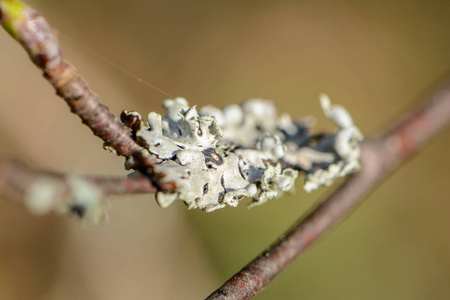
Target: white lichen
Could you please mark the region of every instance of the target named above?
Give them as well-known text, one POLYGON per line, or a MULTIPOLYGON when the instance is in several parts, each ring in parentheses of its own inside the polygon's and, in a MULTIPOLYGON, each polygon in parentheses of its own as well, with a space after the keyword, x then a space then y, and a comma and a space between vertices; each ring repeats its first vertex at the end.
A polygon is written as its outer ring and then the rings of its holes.
MULTIPOLYGON (((295 122, 286 114, 279 116, 273 103, 267 100, 254 99, 244 102, 241 106, 231 105, 221 109, 210 106, 204 107, 198 112, 195 106, 191 108, 185 99, 166 100, 163 104, 167 111, 165 117, 153 112, 148 115, 148 121, 145 125, 140 115, 135 112, 126 112, 130 118, 137 118, 139 122, 131 127, 136 141, 145 148, 154 160, 155 165, 148 175, 152 177, 152 172, 166 175, 157 179, 163 182, 175 182, 177 187, 175 193, 159 191, 156 196, 158 204, 163 207, 167 207, 176 200, 181 200, 191 209, 197 208, 210 212, 228 205, 236 206, 242 198, 252 198, 251 206, 259 205, 288 191, 293 187, 300 171, 305 172, 305 190, 310 191, 331 183, 333 179, 343 176, 359 168, 359 149, 358 142, 363 138, 347 111, 341 106, 333 106, 326 95, 321 95, 321 102, 324 113, 337 127, 337 131, 327 135, 313 135, 309 134, 310 122, 295 122)), ((127 169, 134 168, 134 160, 130 157, 126 164, 127 169)))
POLYGON ((34 181, 31 185, 26 191, 24 197, 24 201, 26 205, 30 212, 37 215, 41 215, 45 214, 49 212, 57 205, 61 191, 61 186, 57 180, 53 178, 43 176, 34 181))
POLYGON ((69 193, 66 198, 66 200, 57 208, 57 212, 65 214, 70 213, 74 213, 80 217, 85 224, 90 225, 96 225, 105 221, 107 217, 107 203, 102 198, 102 194, 98 187, 84 177, 78 174, 72 173, 66 175, 66 181, 69 186, 69 193))
POLYGON ((65 179, 59 179, 49 176, 43 176, 34 181, 25 194, 25 202, 30 212, 39 215, 45 214, 51 211, 61 214, 75 214, 81 218, 86 224, 98 224, 105 220, 107 216, 107 210, 106 205, 102 198, 102 193, 98 188, 87 179, 80 175, 72 174, 66 175, 65 179), (62 181, 66 182, 67 186, 62 185, 62 181))

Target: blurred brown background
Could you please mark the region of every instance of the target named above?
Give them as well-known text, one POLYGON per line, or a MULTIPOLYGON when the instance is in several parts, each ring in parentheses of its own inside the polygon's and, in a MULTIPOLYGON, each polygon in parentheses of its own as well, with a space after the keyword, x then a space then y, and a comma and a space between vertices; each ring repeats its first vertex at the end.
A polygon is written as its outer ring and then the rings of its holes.
MULTIPOLYGON (((450 68, 450 1, 387 1, 205 1, 34 0, 28 2, 43 13, 59 33, 64 53, 115 114, 124 109, 162 113, 161 102, 167 97, 108 64, 92 53, 96 52, 170 94, 185 97, 194 105, 238 103, 250 97, 273 98, 281 112, 289 112, 295 119, 309 115, 319 116, 317 130, 333 126, 321 116, 318 94, 325 91, 333 101, 346 106, 366 136, 377 133, 420 98, 450 68)), ((151 195, 115 198, 111 202, 111 221, 106 225, 91 229, 83 228, 76 219, 52 216, 36 217, 9 203, 0 200, 0 299, 202 299, 267 246, 299 217, 333 189, 326 189, 307 195, 298 184, 297 193, 247 211, 244 204, 209 214, 199 211, 187 211, 182 202, 165 209, 159 208, 151 195)), ((255 299, 450 299, 450 200, 450 161, 448 154, 450 132, 447 131, 379 188, 362 207, 341 226, 283 273, 255 299)), ((18 157, 37 167, 66 172, 73 171, 89 174, 125 174, 123 160, 102 150, 102 142, 92 135, 56 96, 16 42, 0 30, 0 154, 18 157)))

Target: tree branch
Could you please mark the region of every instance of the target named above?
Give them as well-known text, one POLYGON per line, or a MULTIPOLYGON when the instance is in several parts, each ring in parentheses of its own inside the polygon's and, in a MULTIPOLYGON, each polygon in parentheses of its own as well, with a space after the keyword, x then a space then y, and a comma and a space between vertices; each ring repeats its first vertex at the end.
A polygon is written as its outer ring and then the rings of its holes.
POLYGON ((296 223, 293 228, 241 270, 208 297, 207 299, 249 299, 261 290, 296 258, 303 253, 315 242, 340 223, 344 217, 357 207, 370 192, 374 190, 377 184, 386 179, 389 174, 397 169, 424 146, 428 141, 447 126, 450 120, 450 83, 449 81, 427 99, 422 106, 414 111, 400 123, 377 138, 363 142, 361 150, 361 171, 351 177, 332 194, 307 215, 296 223))
POLYGON ((130 131, 111 113, 107 107, 100 103, 98 97, 88 86, 85 80, 76 73, 74 67, 64 59, 57 38, 45 19, 35 10, 19 1, 13 0, 0 0, 0 23, 8 32, 15 39, 23 46, 33 63, 42 71, 44 76, 54 88, 58 96, 64 99, 74 113, 79 116, 83 123, 89 127, 95 135, 101 138, 106 144, 114 149, 119 155, 128 156, 142 149, 130 138, 130 131))

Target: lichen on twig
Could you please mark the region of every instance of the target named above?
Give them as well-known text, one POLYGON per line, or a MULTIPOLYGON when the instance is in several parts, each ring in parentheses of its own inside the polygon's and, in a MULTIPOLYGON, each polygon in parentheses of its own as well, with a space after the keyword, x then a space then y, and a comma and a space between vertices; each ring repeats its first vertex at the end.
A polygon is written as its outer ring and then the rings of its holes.
MULTIPOLYGON (((83 216, 102 216, 103 210, 97 211, 101 196, 141 192, 150 193, 158 192, 158 203, 165 207, 177 199, 183 200, 192 208, 200 208, 209 211, 222 207, 227 203, 233 206, 243 197, 253 197, 252 205, 260 204, 289 190, 298 172, 305 172, 305 189, 309 191, 359 168, 359 141, 363 137, 344 108, 332 105, 326 96, 321 97, 322 106, 326 116, 338 126, 337 132, 326 135, 310 135, 308 123, 294 123, 287 115, 278 116, 272 104, 261 100, 247 102, 240 106, 229 106, 222 110, 210 107, 204 108, 198 112, 180 98, 165 102, 168 113, 165 117, 152 113, 145 125, 138 113, 123 112, 122 121, 133 130, 130 131, 101 104, 82 78, 76 74, 74 68, 62 58, 61 51, 55 35, 42 16, 36 11, 16 0, 0 0, 0 23, 26 50, 31 59, 70 107, 94 133, 119 155, 127 156, 127 166, 140 171, 128 178, 76 177, 33 171, 6 159, 0 159, 0 193, 23 197, 18 203, 27 205, 33 213, 42 213, 52 210, 70 211, 83 216), (87 199, 83 190, 88 191, 87 199)), ((413 113, 397 126, 377 138, 362 143, 361 170, 303 218, 286 234, 213 293, 207 299, 248 299, 261 290, 299 255, 344 218, 375 186, 414 154, 439 131, 448 126, 450 118, 450 82, 429 98, 425 105, 413 113)))
MULTIPOLYGON (((154 171, 166 174, 159 180, 176 182, 178 189, 174 192, 159 191, 156 196, 159 206, 166 207, 176 200, 181 200, 191 209, 197 208, 210 212, 228 205, 236 207, 241 199, 252 198, 250 207, 261 204, 290 190, 301 171, 305 173, 305 189, 309 192, 321 186, 330 184, 334 178, 343 176, 359 168, 359 150, 358 143, 363 138, 347 111, 341 106, 332 105, 327 96, 322 95, 321 102, 325 114, 338 128, 335 133, 318 136, 310 134, 308 122, 293 122, 287 114, 279 116, 272 101, 257 99, 248 100, 241 105, 230 105, 221 110, 212 106, 207 106, 197 111, 196 107, 191 107, 184 98, 166 100, 163 105, 167 111, 165 117, 153 112, 148 115, 148 122, 144 123, 141 116, 135 112, 124 111, 121 117, 123 122, 132 129, 135 141, 145 149, 153 160, 154 167, 147 173, 150 177, 154 171)), ((127 169, 136 169, 133 157, 129 156, 126 165, 127 169)))
POLYGON ((44 18, 35 10, 17 0, 0 0, 0 23, 25 49, 34 63, 70 107, 92 131, 104 141, 106 148, 127 157, 127 166, 147 176, 158 189, 157 201, 164 208, 179 198, 190 207, 210 211, 229 205, 236 206, 242 198, 253 198, 251 206, 259 205, 291 189, 299 171, 305 172, 305 189, 309 191, 330 183, 334 178, 345 175, 358 168, 359 149, 357 144, 361 136, 345 109, 330 104, 326 97, 321 98, 325 114, 338 126, 338 132, 329 135, 315 136, 308 133, 308 124, 292 122, 289 116, 283 115, 279 117, 273 104, 264 100, 253 100, 245 102, 242 106, 229 106, 221 110, 208 106, 197 112, 195 107, 190 108, 183 98, 166 101, 164 105, 169 112, 164 118, 152 112, 145 127, 139 114, 132 112, 124 112, 121 117, 123 123, 131 128, 131 132, 99 101, 98 97, 75 71, 74 67, 64 59, 56 36, 44 18))
POLYGON ((133 176, 132 178, 111 176, 89 176, 73 173, 64 174, 32 169, 20 161, 0 157, 0 196, 26 207, 31 214, 42 215, 51 212, 62 214, 77 215, 84 223, 97 224, 104 220, 107 215, 107 209, 106 196, 148 193, 154 193, 156 189, 145 176, 133 176))

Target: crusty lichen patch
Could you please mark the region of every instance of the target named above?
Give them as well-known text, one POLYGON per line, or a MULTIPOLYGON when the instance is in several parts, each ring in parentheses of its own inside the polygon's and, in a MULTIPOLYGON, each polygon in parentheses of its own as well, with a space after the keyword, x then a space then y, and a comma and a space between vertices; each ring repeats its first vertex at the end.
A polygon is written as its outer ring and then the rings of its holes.
MULTIPOLYGON (((196 107, 190 107, 185 99, 166 100, 163 104, 167 111, 165 117, 153 112, 148 115, 148 121, 145 125, 140 115, 135 112, 124 112, 124 122, 132 128, 134 139, 152 155, 156 163, 153 172, 167 175, 158 180, 177 183, 178 190, 174 193, 157 192, 156 198, 159 206, 166 207, 176 200, 181 200, 191 209, 197 208, 210 212, 228 205, 236 206, 242 198, 252 198, 251 206, 259 205, 290 190, 301 171, 305 173, 305 188, 308 192, 330 183, 334 178, 343 176, 359 168, 359 149, 358 142, 363 138, 347 111, 342 106, 333 106, 327 97, 322 95, 321 102, 325 115, 337 125, 336 132, 326 135, 313 135, 309 133, 309 122, 293 122, 287 114, 279 116, 272 102, 267 100, 254 99, 244 102, 241 106, 231 105, 223 109, 207 106, 197 111, 196 107), (134 121, 126 123, 127 118, 134 121)), ((129 169, 134 167, 133 159, 129 157, 125 166, 129 169)))

